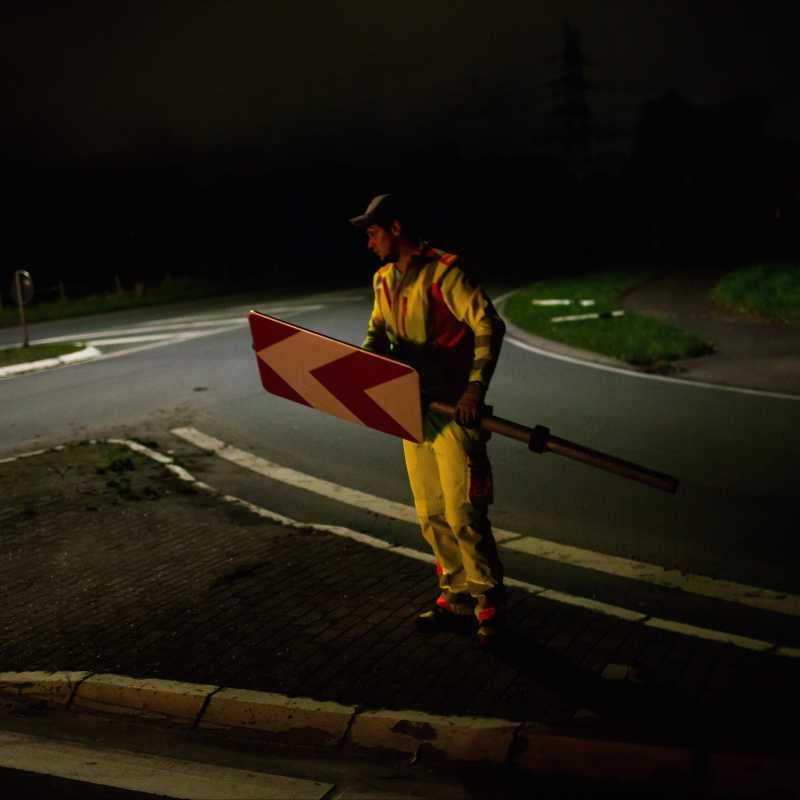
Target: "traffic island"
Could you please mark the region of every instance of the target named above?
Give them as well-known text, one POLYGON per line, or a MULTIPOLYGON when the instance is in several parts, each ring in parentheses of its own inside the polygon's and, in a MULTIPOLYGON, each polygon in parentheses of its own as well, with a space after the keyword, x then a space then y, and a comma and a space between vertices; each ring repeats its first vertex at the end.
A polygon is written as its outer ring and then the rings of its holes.
POLYGON ((0 491, 7 502, 0 513, 4 550, 0 571, 5 614, 0 694, 6 702, 194 729, 227 736, 280 740, 332 750, 395 753, 397 757, 510 766, 538 774, 562 774, 656 780, 663 776, 728 785, 757 778, 761 787, 783 786, 786 765, 796 758, 796 742, 782 737, 772 721, 776 707, 791 716, 796 707, 796 659, 738 649, 729 644, 688 638, 511 587, 509 591, 509 643, 488 653, 460 634, 418 635, 413 619, 429 602, 435 583, 432 567, 391 548, 379 548, 287 521, 283 524, 204 489, 156 442, 79 444, 0 463, 0 491), (609 665, 626 665, 624 677, 615 680, 601 677, 609 665), (758 702, 745 702, 758 684, 758 702))

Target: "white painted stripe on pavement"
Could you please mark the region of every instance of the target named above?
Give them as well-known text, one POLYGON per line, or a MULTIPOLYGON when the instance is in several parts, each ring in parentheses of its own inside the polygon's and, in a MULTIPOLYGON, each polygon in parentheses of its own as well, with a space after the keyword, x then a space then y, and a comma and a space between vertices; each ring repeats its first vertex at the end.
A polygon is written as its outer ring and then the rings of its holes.
POLYGON ((761 652, 767 652, 775 649, 775 645, 766 641, 758 640, 729 633, 707 629, 700 627, 675 621, 652 617, 643 621, 643 625, 681 634, 728 644, 733 644, 740 648, 761 652))
MULTIPOLYGON (((550 589, 508 577, 504 581, 506 585, 519 588, 533 594, 544 596, 552 601, 582 607, 605 615, 612 616, 657 627, 684 635, 727 642, 735 646, 753 650, 751 643, 763 644, 758 640, 659 618, 650 618, 641 613, 595 600, 550 589)), ((433 555, 401 546, 392 546, 383 540, 339 526, 302 523, 230 495, 223 495, 207 484, 196 480, 188 473, 194 487, 211 493, 222 500, 246 508, 260 516, 289 527, 321 531, 348 538, 373 547, 428 563, 436 563, 433 555)), ((171 458, 136 442, 122 439, 109 439, 109 443, 125 445, 136 451, 161 463, 172 463, 171 458)), ((768 644, 767 654, 800 659, 800 648, 768 644)), ((0 464, 48 452, 48 450, 37 450, 1 460, 0 464)), ((65 448, 61 445, 51 449, 60 450, 65 448)))
POLYGON ((166 468, 174 474, 181 480, 188 482, 195 482, 196 479, 186 470, 182 467, 178 465, 174 464, 166 464, 166 468))
POLYGON ((435 558, 431 553, 427 553, 403 546, 398 546, 391 548, 391 552, 392 552, 429 564, 435 564, 435 558))
POLYGON ((142 334, 130 336, 121 336, 96 339, 92 339, 93 344, 99 347, 111 346, 127 344, 136 344, 146 342, 158 341, 166 339, 176 341, 190 338, 194 338, 189 334, 167 333, 158 333, 156 334, 142 334))
POLYGON ((661 566, 583 549, 532 537, 523 537, 504 544, 506 548, 573 566, 680 590, 688 593, 740 604, 789 615, 800 616, 800 596, 756 587, 736 582, 672 570, 667 570, 661 566))
POLYGON ((60 741, 24 734, 4 732, 0 744, 0 767, 73 780, 100 786, 112 787, 161 797, 194 800, 213 797, 222 800, 268 800, 276 798, 290 798, 320 800, 334 788, 332 784, 253 771, 146 754, 92 747, 85 744, 60 741))
MULTIPOLYGON (((503 341, 525 350, 544 357, 589 368, 626 375, 630 377, 722 391, 796 401, 800 400, 800 394, 791 394, 716 384, 706 382, 689 380, 653 374, 600 363, 558 353, 532 345, 513 336, 507 334, 503 341)), ((497 308, 501 308, 505 301, 516 292, 510 291, 492 301, 497 308)))
POLYGON ((570 363, 584 367, 625 375, 630 377, 676 384, 687 386, 779 399, 796 401, 800 400, 800 395, 796 395, 730 386, 670 377, 616 367, 552 352, 529 344, 507 334, 503 341, 525 350, 545 357, 570 363))
POLYGON ((112 438, 107 441, 112 444, 120 444, 126 446, 136 452, 143 454, 156 461, 163 464, 173 464, 172 458, 132 440, 112 438))
POLYGON ((171 429, 172 434, 193 444, 201 449, 209 451, 230 462, 268 478, 291 485, 360 509, 369 510, 391 518, 413 523, 417 522, 416 512, 411 507, 339 485, 274 463, 229 445, 192 427, 171 429))
MULTIPOLYGON (((229 445, 192 427, 171 429, 172 434, 189 442, 202 449, 210 451, 230 462, 268 478, 302 489, 357 508, 374 512, 383 516, 418 525, 417 513, 413 507, 382 498, 321 479, 274 463, 229 445)), ((520 535, 512 532, 495 529, 495 537, 498 542, 520 535)))
MULTIPOLYGON (((580 607, 598 613, 636 623, 645 624, 687 636, 728 643, 741 648, 794 658, 800 657, 800 649, 775 645, 746 637, 669 620, 649 617, 643 613, 584 597, 546 588, 506 576, 504 583, 510 587, 514 587, 558 603, 580 607)), ((435 559, 432 554, 401 546, 392 546, 386 541, 339 526, 301 523, 230 495, 223 495, 222 500, 245 507, 261 516, 291 527, 326 532, 429 564, 435 564, 435 559)), ((216 492, 206 484, 195 481, 194 485, 216 492)), ((148 450, 139 445, 140 452, 148 450)))
MULTIPOLYGON (((167 331, 172 329, 185 330, 196 327, 205 328, 218 326, 227 327, 234 327, 246 325, 248 321, 246 311, 242 311, 241 316, 230 316, 229 312, 223 317, 193 315, 184 317, 175 317, 129 326, 121 325, 117 327, 103 329, 75 334, 38 339, 31 343, 37 344, 52 343, 77 340, 85 341, 100 337, 114 337, 122 335, 145 334, 162 330, 167 331)), ((262 313, 273 315, 280 313, 290 316, 311 311, 321 310, 325 306, 318 304, 313 305, 285 306, 268 309, 262 313)))
MULTIPOLYGON (((500 529, 494 529, 495 538, 503 547, 560 563, 683 591, 687 593, 800 617, 800 596, 694 574, 665 569, 660 566, 583 549, 500 529)), ((377 514, 417 524, 417 516, 413 507, 394 502, 336 484, 284 467, 228 445, 193 428, 188 427, 171 430, 173 434, 238 465, 262 475, 358 508, 373 510, 377 514)))
POLYGON ((646 614, 592 599, 574 595, 551 589, 546 589, 537 596, 561 603, 578 606, 601 613, 607 616, 612 616, 634 622, 641 622, 647 618, 646 614))

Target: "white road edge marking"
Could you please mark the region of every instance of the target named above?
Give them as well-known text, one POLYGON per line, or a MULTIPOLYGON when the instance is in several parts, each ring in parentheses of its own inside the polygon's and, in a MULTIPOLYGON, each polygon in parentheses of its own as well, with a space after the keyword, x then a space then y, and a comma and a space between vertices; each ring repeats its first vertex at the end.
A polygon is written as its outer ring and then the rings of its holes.
MULTIPOLYGON (((787 400, 800 401, 800 395, 737 387, 658 375, 604 364, 561 354, 537 347, 521 340, 511 335, 506 335, 503 341, 525 350, 547 358, 562 361, 580 366, 624 375, 635 378, 658 381, 694 387, 787 400)), ((507 299, 516 292, 510 291, 493 300, 494 305, 500 310, 507 299)))
MULTIPOLYGON (((413 507, 333 483, 274 463, 229 445, 192 427, 172 428, 171 433, 201 449, 212 452, 223 459, 270 479, 309 491, 347 505, 371 511, 382 516, 414 524, 418 523, 417 513, 413 507)), ((495 528, 495 539, 500 542, 519 537, 520 534, 495 528)))
MULTIPOLYGON (((248 320, 246 318, 237 323, 218 326, 214 329, 197 332, 178 333, 160 336, 142 338, 157 339, 144 344, 140 344, 110 353, 102 353, 98 351, 97 355, 85 361, 69 362, 81 364, 97 361, 104 361, 149 350, 180 343, 191 340, 233 331, 246 325, 248 320)), ((288 309, 283 318, 289 319, 297 313, 319 310, 325 307, 321 305, 313 306, 309 305, 288 309)), ((65 336, 39 340, 34 343, 51 343, 78 339, 82 340, 88 337, 84 334, 82 338, 75 336, 65 336)), ((96 332, 88 335, 89 339, 103 332, 96 332)), ((105 344, 121 343, 121 340, 109 341, 105 344)), ((0 378, 6 377, 0 371, 0 378)), ((62 366, 62 363, 54 366, 62 366)), ((138 337, 137 342, 142 340, 138 337)), ((134 341, 132 336, 130 341, 134 341)))
MULTIPOLYGON (((205 328, 218 326, 223 327, 235 327, 248 324, 247 311, 242 311, 241 316, 230 316, 229 312, 222 316, 207 316, 200 319, 196 316, 172 317, 147 323, 134 323, 132 327, 123 325, 113 328, 108 328, 74 334, 38 339, 31 343, 38 344, 77 340, 86 341, 101 337, 114 337, 122 334, 129 335, 141 333, 149 333, 176 328, 180 331, 185 331, 189 328, 205 328)), ((317 304, 307 304, 298 306, 281 306, 267 309, 263 313, 270 314, 287 313, 292 316, 298 313, 320 310, 325 306, 317 304)))
MULTIPOLYGON (((506 584, 553 601, 585 608, 598 613, 679 633, 683 635, 725 642, 737 647, 790 658, 800 658, 800 648, 781 645, 728 633, 649 616, 644 613, 543 587, 512 578, 505 578, 506 584)), ((179 478, 223 501, 243 507, 263 517, 289 527, 331 533, 371 546, 428 563, 433 563, 435 558, 431 554, 399 546, 393 546, 382 540, 343 527, 300 522, 260 507, 231 495, 223 495, 214 488, 196 479, 185 469, 178 467, 174 472, 179 478)), ((122 439, 107 439, 108 443, 125 446, 162 464, 174 464, 174 459, 134 441, 122 439)), ((6 463, 44 453, 49 450, 39 450, 2 459, 0 463, 6 463)), ((56 451, 64 449, 63 444, 50 449, 56 451)), ((96 440, 90 440, 89 444, 96 444, 96 440)))
MULTIPOLYGON (((794 616, 800 616, 800 596, 751 586, 740 583, 666 569, 660 566, 579 548, 502 529, 495 529, 495 538, 503 547, 567 565, 680 590, 687 593, 794 616)), ((362 509, 368 509, 380 515, 414 524, 418 522, 415 508, 323 480, 274 463, 229 445, 192 427, 171 429, 172 434, 204 450, 209 451, 230 462, 268 478, 362 509)))
POLYGON ((668 570, 661 566, 579 548, 529 536, 525 536, 506 543, 508 549, 569 565, 679 590, 688 593, 793 616, 800 616, 800 596, 784 592, 760 588, 737 582, 674 570, 668 570))

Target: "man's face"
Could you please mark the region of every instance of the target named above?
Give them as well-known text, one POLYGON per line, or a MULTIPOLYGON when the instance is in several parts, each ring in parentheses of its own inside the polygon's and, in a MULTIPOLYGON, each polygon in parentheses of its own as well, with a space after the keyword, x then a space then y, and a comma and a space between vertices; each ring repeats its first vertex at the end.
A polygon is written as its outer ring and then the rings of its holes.
POLYGON ((368 225, 366 230, 368 241, 368 248, 382 261, 397 260, 397 244, 398 236, 388 229, 376 224, 368 225))

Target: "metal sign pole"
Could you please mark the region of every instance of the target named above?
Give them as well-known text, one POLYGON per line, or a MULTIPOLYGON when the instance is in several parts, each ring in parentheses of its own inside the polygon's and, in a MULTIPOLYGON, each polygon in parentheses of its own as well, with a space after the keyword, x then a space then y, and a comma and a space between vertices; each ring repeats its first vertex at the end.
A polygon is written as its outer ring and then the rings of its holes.
POLYGON ((23 347, 29 347, 29 342, 27 322, 24 309, 25 304, 22 286, 22 272, 18 270, 15 274, 17 299, 19 307, 22 329, 23 327, 23 347))
MULTIPOLYGON (((677 478, 650 469, 551 435, 549 429, 540 425, 531 428, 497 417, 488 415, 480 417, 480 428, 526 443, 531 451, 540 453, 553 452, 557 454, 653 487, 671 493, 676 493, 678 485, 677 478)), ((429 404, 430 410, 455 418, 455 405, 435 401, 429 404)))

